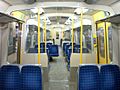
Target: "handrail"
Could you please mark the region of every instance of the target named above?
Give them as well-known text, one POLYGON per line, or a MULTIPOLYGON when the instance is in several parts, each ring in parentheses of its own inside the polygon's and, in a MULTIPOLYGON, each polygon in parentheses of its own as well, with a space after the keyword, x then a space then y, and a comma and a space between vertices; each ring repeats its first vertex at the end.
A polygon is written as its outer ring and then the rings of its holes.
POLYGON ((39 12, 40 9, 38 7, 38 64, 42 63, 41 62, 40 57, 40 10, 39 12))
POLYGON ((81 25, 80 32, 80 64, 82 64, 82 47, 83 41, 82 43, 83 39, 83 12, 81 7, 81 9, 80 22, 80 27, 81 25))

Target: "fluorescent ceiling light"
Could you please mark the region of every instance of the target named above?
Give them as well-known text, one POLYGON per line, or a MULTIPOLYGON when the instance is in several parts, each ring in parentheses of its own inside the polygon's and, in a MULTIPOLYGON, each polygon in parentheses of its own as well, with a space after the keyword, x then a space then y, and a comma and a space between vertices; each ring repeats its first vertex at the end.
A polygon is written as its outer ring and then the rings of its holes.
POLYGON ((88 12, 89 9, 85 8, 81 9, 82 8, 77 8, 77 10, 76 8, 74 12, 77 14, 81 14, 81 12, 85 13, 88 12))
MULTIPOLYGON (((30 10, 33 12, 34 13, 38 13, 38 8, 34 8, 30 10)), ((45 11, 41 8, 39 9, 40 13, 41 14, 45 11)))

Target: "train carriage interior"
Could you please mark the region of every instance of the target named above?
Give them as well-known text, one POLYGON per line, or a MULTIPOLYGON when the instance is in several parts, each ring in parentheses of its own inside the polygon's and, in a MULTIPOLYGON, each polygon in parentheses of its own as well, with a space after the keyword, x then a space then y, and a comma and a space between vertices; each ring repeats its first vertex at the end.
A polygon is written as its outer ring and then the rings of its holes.
POLYGON ((0 90, 120 90, 120 34, 120 0, 0 0, 0 90))

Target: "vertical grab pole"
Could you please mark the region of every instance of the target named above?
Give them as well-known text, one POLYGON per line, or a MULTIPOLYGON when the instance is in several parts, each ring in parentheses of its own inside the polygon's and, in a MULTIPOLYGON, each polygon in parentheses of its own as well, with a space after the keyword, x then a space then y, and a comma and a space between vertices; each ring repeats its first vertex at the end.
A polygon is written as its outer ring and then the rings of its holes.
POLYGON ((74 20, 72 16, 72 54, 73 52, 74 44, 73 46, 74 38, 73 34, 74 24, 74 20))
POLYGON ((82 7, 81 9, 80 22, 80 27, 81 25, 80 32, 80 64, 82 64, 82 47, 83 41, 82 43, 83 39, 83 16, 82 7))
POLYGON ((111 23, 106 22, 107 27, 106 25, 106 31, 107 43, 107 59, 108 57, 107 61, 108 59, 108 64, 110 64, 110 60, 109 47, 109 32, 108 25, 111 23))
POLYGON ((106 44, 107 46, 106 39, 106 22, 103 22, 104 28, 104 45, 105 51, 104 49, 105 57, 105 64, 107 64, 107 49, 106 44))
POLYGON ((108 24, 109 23, 105 22, 105 32, 106 44, 106 64, 109 64, 110 63, 109 58, 109 49, 108 36, 108 24))
POLYGON ((97 33, 98 27, 98 23, 96 23, 96 29, 97 41, 97 51, 96 58, 97 56, 96 60, 96 64, 99 64, 99 52, 100 54, 99 49, 99 41, 97 33))
MULTIPOLYGON (((17 51, 18 51, 17 55, 17 59, 18 61, 16 62, 22 64, 22 61, 23 49, 21 51, 21 32, 19 32, 18 37, 18 44, 17 48, 18 47, 17 51)), ((22 31, 22 23, 18 23, 19 29, 19 31, 22 31)))
POLYGON ((41 62, 40 57, 40 9, 38 7, 38 64, 42 63, 41 62))
POLYGON ((46 20, 45 18, 44 23, 45 27, 44 25, 44 31, 45 33, 44 33, 45 45, 45 54, 46 52, 46 37, 47 39, 46 34, 46 20))

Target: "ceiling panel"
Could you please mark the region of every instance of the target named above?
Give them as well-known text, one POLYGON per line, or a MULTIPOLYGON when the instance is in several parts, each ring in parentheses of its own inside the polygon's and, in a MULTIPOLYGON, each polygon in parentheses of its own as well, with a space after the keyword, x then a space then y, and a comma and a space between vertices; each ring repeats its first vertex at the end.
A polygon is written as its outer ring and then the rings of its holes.
POLYGON ((24 4, 23 0, 2 0, 5 1, 12 5, 20 4, 24 4))
POLYGON ((62 7, 64 8, 60 7, 53 7, 51 8, 46 8, 43 10, 47 13, 73 13, 75 9, 73 8, 66 8, 62 7))
MULTIPOLYGON (((37 0, 40 2, 79 2, 84 1, 86 0, 37 0)), ((110 5, 117 2, 118 1, 120 1, 120 0, 98 0, 96 4, 105 5, 110 5)), ((23 0, 2 0, 5 1, 11 4, 12 5, 20 4, 24 4, 23 0)))
MULTIPOLYGON (((85 0, 36 0, 39 2, 80 2, 85 0)), ((12 5, 20 4, 24 4, 23 0, 2 0, 5 1, 12 5)))
POLYGON ((105 5, 110 5, 115 3, 119 1, 120 1, 120 0, 98 0, 96 4, 105 5))
POLYGON ((52 24, 58 24, 56 23, 63 24, 64 24, 69 17, 49 17, 50 20, 52 24))

